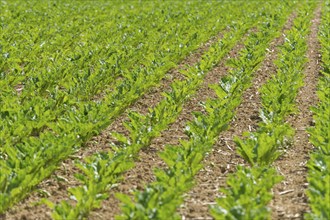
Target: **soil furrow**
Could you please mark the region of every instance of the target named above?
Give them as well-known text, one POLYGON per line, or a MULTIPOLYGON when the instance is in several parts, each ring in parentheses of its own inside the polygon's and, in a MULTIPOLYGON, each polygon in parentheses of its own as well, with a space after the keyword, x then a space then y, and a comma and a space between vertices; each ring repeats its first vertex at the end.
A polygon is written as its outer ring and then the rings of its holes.
POLYGON ((309 141, 309 136, 306 130, 309 127, 313 124, 312 112, 310 111, 310 107, 316 105, 318 100, 316 92, 316 88, 318 77, 320 70, 320 45, 317 38, 318 27, 320 23, 321 9, 319 6, 315 12, 314 18, 312 21, 311 32, 308 38, 308 49, 307 54, 308 62, 305 68, 304 86, 301 88, 297 97, 296 102, 298 109, 298 114, 292 115, 288 120, 296 132, 292 145, 282 157, 277 160, 274 164, 280 174, 286 178, 279 184, 277 184, 274 190, 274 198, 269 206, 273 209, 272 217, 274 219, 302 219, 305 212, 309 209, 305 192, 308 185, 306 177, 307 177, 307 169, 306 164, 309 158, 309 155, 313 147, 309 141))
MULTIPOLYGON (((176 69, 170 70, 162 80, 158 86, 151 89, 136 102, 123 114, 114 120, 112 124, 98 135, 94 137, 82 148, 74 155, 70 158, 64 161, 59 165, 59 169, 55 171, 53 175, 48 179, 39 184, 37 190, 33 192, 26 198, 11 209, 5 214, 6 219, 50 219, 51 210, 44 205, 34 206, 33 204, 39 201, 44 197, 53 202, 57 202, 68 198, 67 190, 71 187, 75 187, 81 184, 74 178, 73 174, 80 171, 75 167, 74 162, 75 159, 84 160, 82 159, 97 152, 109 150, 111 144, 115 141, 112 137, 110 133, 114 131, 125 135, 129 135, 123 124, 123 122, 128 120, 127 112, 131 110, 137 111, 140 113, 145 114, 148 112, 148 108, 155 106, 163 97, 160 93, 170 90, 170 85, 175 79, 182 80, 185 78, 180 72, 180 70, 185 68, 185 66, 193 64, 199 61, 204 51, 206 51, 215 41, 221 39, 224 33, 219 33, 218 36, 213 37, 208 41, 203 44, 193 53, 192 53, 180 63, 176 69)), ((139 173, 143 173, 143 169, 139 169, 139 173)), ((99 219, 96 215, 95 219, 99 219)), ((104 219, 108 219, 107 215, 104 219)))
MULTIPOLYGON (((219 78, 225 74, 229 69, 224 65, 229 58, 237 56, 238 52, 243 46, 240 42, 231 51, 226 58, 221 61, 220 64, 207 74, 202 85, 194 96, 184 104, 183 109, 175 123, 171 124, 168 129, 162 132, 161 136, 154 139, 149 147, 139 152, 139 160, 135 162, 135 167, 125 174, 124 181, 118 186, 117 192, 128 194, 131 194, 135 189, 142 190, 146 184, 154 180, 153 170, 157 167, 165 167, 163 161, 159 158, 157 153, 164 149, 166 144, 171 144, 175 145, 179 143, 179 140, 186 139, 188 138, 184 133, 184 129, 188 120, 192 120, 192 111, 203 111, 202 107, 199 103, 210 97, 215 97, 213 90, 208 87, 209 84, 218 82, 219 78)), ((120 201, 114 197, 114 193, 112 193, 101 209, 91 213, 90 218, 93 219, 100 219, 104 218, 113 219, 115 215, 119 214, 120 210, 120 201)), ((245 39, 245 35, 242 39, 245 39)))
MULTIPOLYGON (((200 171, 196 177, 196 185, 186 196, 185 202, 180 209, 180 213, 183 219, 212 219, 209 213, 209 206, 215 204, 215 199, 221 195, 218 189, 226 187, 226 178, 229 173, 235 172, 235 167, 240 164, 244 164, 244 160, 238 156, 233 138, 236 136, 242 137, 242 133, 246 131, 253 131, 257 128, 257 124, 260 120, 259 115, 259 110, 261 106, 261 102, 258 90, 271 76, 271 75, 276 73, 276 68, 273 62, 276 59, 278 50, 276 47, 284 42, 284 36, 279 36, 270 43, 265 59, 259 69, 255 72, 255 76, 252 82, 252 86, 243 93, 242 102, 237 109, 235 117, 231 123, 229 129, 220 134, 219 138, 213 149, 204 161, 204 169, 200 171)), ((289 29, 292 25, 295 14, 292 14, 285 25, 282 31, 289 29)))

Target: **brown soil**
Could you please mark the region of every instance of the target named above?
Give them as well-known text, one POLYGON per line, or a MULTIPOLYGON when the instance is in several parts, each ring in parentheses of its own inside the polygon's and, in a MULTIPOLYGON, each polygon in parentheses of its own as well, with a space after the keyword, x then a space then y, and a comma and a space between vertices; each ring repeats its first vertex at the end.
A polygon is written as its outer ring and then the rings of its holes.
POLYGON ((306 177, 307 175, 307 169, 306 164, 309 158, 309 155, 313 147, 309 141, 309 136, 305 129, 313 125, 312 113, 309 108, 316 105, 318 100, 316 93, 317 78, 320 71, 320 47, 317 38, 318 27, 320 23, 321 8, 319 7, 315 12, 314 18, 312 21, 311 32, 308 39, 308 46, 307 57, 309 61, 306 66, 304 73, 305 77, 304 81, 305 85, 300 89, 296 102, 298 109, 298 113, 290 117, 288 121, 296 131, 292 146, 288 150, 280 159, 275 162, 275 166, 278 170, 280 174, 284 176, 286 179, 276 186, 274 190, 274 198, 270 206, 273 211, 272 215, 273 219, 303 219, 303 216, 309 209, 305 192, 308 185, 306 177))
MULTIPOLYGON (((270 76, 276 72, 276 68, 273 62, 276 59, 278 50, 277 46, 284 42, 284 36, 280 36, 272 41, 268 49, 265 59, 260 67, 256 72, 251 87, 244 92, 242 102, 237 109, 235 118, 230 125, 230 129, 220 134, 219 138, 212 151, 204 161, 204 169, 200 171, 196 178, 196 186, 186 195, 185 202, 181 208, 180 213, 183 219, 212 219, 209 212, 209 207, 215 203, 216 198, 221 195, 218 189, 226 187, 226 178, 229 173, 235 172, 236 166, 245 163, 243 159, 239 157, 235 150, 236 146, 232 139, 236 136, 242 136, 243 131, 253 131, 257 128, 257 124, 259 121, 259 110, 261 106, 260 96, 258 90, 270 77, 270 76)), ((286 25, 284 26, 283 31, 289 29, 292 25, 295 15, 293 14, 289 19, 286 25)))

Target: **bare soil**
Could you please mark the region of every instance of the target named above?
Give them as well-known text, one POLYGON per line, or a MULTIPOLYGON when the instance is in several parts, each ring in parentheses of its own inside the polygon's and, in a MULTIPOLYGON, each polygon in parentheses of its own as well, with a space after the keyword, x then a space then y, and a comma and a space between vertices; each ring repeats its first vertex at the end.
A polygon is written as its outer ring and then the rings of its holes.
POLYGON ((320 48, 317 38, 318 27, 320 23, 321 8, 319 7, 315 12, 314 18, 312 21, 311 32, 308 38, 308 49, 307 54, 308 62, 303 73, 305 75, 304 82, 305 85, 300 89, 296 102, 298 113, 291 116, 288 121, 295 130, 296 133, 292 145, 283 156, 275 162, 275 166, 281 175, 286 179, 276 186, 274 190, 274 198, 270 206, 273 211, 272 215, 273 219, 303 219, 303 216, 309 209, 307 198, 305 192, 308 186, 307 179, 307 167, 306 165, 313 147, 309 140, 309 135, 305 129, 313 125, 312 113, 309 108, 316 105, 318 100, 316 92, 316 89, 320 67, 321 56, 319 52, 320 48))

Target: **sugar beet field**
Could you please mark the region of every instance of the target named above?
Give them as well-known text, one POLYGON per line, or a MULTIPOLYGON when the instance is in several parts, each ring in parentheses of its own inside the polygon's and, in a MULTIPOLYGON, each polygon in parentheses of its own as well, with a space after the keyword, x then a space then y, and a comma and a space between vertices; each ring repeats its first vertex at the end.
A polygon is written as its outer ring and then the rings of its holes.
POLYGON ((266 219, 306 219, 329 220, 330 216, 330 18, 330 1, 279 0, 275 1, 115 1, 97 0, 92 1, 74 0, 0 0, 0 219, 67 219, 71 220, 146 219, 231 219, 243 220, 266 219))

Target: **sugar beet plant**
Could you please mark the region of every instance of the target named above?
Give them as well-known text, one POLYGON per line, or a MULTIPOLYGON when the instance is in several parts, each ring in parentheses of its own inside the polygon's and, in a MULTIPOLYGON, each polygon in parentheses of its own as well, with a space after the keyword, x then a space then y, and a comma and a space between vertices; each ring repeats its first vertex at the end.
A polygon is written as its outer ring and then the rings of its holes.
MULTIPOLYGON (((205 156, 211 149, 216 139, 220 132, 228 128, 228 124, 233 117, 236 107, 240 104, 243 91, 250 86, 253 73, 257 68, 265 56, 267 44, 278 34, 290 10, 286 9, 281 11, 275 11, 279 14, 275 18, 266 13, 262 19, 265 23, 260 22, 256 27, 261 31, 251 34, 245 42, 245 46, 239 54, 239 58, 232 59, 230 63, 234 66, 233 70, 216 85, 211 86, 219 98, 206 100, 205 106, 206 115, 199 112, 194 113, 194 121, 188 123, 186 129, 189 139, 188 141, 181 141, 180 146, 168 146, 159 155, 167 165, 167 169, 155 169, 156 181, 147 185, 144 191, 135 191, 133 200, 127 195, 119 194, 118 197, 123 203, 122 209, 123 213, 116 218, 119 219, 180 219, 176 211, 183 200, 183 194, 193 187, 194 177, 203 166, 201 162, 205 156)), ((267 4, 268 13, 277 4, 267 4)))
POLYGON ((277 70, 277 74, 272 77, 266 84, 261 87, 260 91, 262 103, 262 108, 260 112, 261 121, 256 132, 249 132, 245 134, 245 139, 236 138, 237 150, 239 154, 251 165, 251 168, 244 168, 238 165, 237 172, 229 176, 227 182, 229 188, 222 190, 224 196, 217 200, 217 204, 211 210, 211 214, 217 219, 270 219, 270 211, 267 205, 272 198, 271 190, 274 185, 282 180, 282 177, 277 174, 275 169, 271 167, 272 163, 283 153, 291 138, 293 138, 294 132, 293 128, 286 122, 286 117, 290 114, 296 112, 295 99, 298 93, 299 89, 303 84, 303 71, 306 63, 307 41, 312 13, 317 3, 310 4, 303 3, 299 7, 298 14, 293 23, 293 27, 285 33, 285 40, 284 44, 280 46, 279 56, 275 63, 277 70))
POLYGON ((230 20, 231 12, 236 8, 229 4, 223 4, 210 10, 209 5, 196 2, 191 4, 145 3, 142 11, 137 9, 140 3, 135 2, 124 4, 117 2, 111 5, 100 2, 92 6, 89 2, 80 2, 69 7, 65 3, 33 2, 12 1, 1 5, 1 18, 0 101, 0 115, 1 119, 0 142, 0 214, 20 200, 35 186, 54 171, 58 163, 76 151, 86 141, 108 125, 131 104, 151 87, 156 85, 170 68, 223 27, 215 16, 219 10, 224 11, 223 18, 230 20), (103 97, 94 102, 102 87, 108 88, 103 97), (38 31, 30 27, 39 22, 38 31), (158 19, 157 23, 145 21, 158 19), (48 21, 55 25, 43 23, 48 21), (113 29, 117 34, 110 33, 113 29))
MULTIPOLYGON (((77 202, 73 207, 70 203, 63 201, 56 206, 49 201, 45 200, 43 201, 55 210, 52 215, 54 219, 69 218, 79 219, 87 216, 92 208, 97 208, 102 200, 108 197, 106 191, 121 180, 120 175, 132 167, 129 165, 122 166, 127 163, 132 164, 140 149, 148 146, 151 140, 159 135, 161 131, 165 130, 169 124, 175 120, 181 111, 182 106, 187 99, 191 97, 203 81, 203 79, 209 70, 220 61, 223 56, 229 51, 242 36, 255 22, 255 16, 240 17, 245 22, 233 24, 229 31, 225 33, 222 39, 212 45, 204 54, 199 62, 190 66, 186 69, 182 71, 186 78, 184 81, 174 81, 171 86, 171 92, 164 92, 164 99, 153 108, 149 109, 149 113, 146 116, 135 112, 128 113, 129 121, 124 124, 129 132, 129 137, 116 133, 111 133, 121 144, 121 146, 113 146, 115 153, 111 153, 112 157, 103 157, 103 152, 99 156, 95 155, 85 160, 85 163, 78 162, 77 165, 84 173, 77 176, 83 185, 69 190, 71 197, 77 202), (95 170, 96 164, 105 164, 104 169, 95 170), (108 164, 117 164, 112 166, 108 164)), ((252 16, 255 12, 251 6, 252 16)))
POLYGON ((323 10, 322 15, 318 38, 321 45, 322 65, 321 77, 319 79, 317 95, 318 93, 319 102, 317 106, 312 108, 314 115, 315 126, 309 128, 310 140, 316 149, 311 155, 308 164, 308 182, 309 184, 307 192, 309 200, 311 211, 305 215, 305 219, 320 219, 324 220, 330 218, 330 136, 329 138, 330 123, 329 119, 330 111, 330 37, 329 29, 330 11, 330 1, 325 1, 322 6, 323 10))

